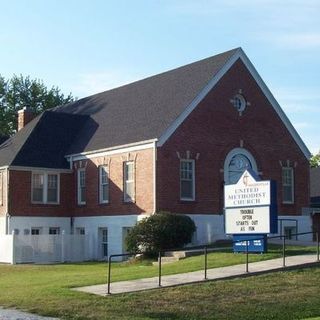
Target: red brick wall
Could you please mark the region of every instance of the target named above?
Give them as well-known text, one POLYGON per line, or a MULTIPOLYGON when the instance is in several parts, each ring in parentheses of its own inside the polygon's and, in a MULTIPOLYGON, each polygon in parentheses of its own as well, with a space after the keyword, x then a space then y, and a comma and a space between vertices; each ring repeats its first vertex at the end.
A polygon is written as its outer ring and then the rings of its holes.
POLYGON ((222 212, 223 204, 224 162, 227 155, 233 148, 240 147, 240 140, 243 140, 243 148, 247 149, 254 157, 257 163, 258 169, 262 174, 262 179, 275 179, 278 183, 278 209, 280 214, 301 214, 301 208, 309 205, 309 163, 262 92, 241 61, 238 61, 225 75, 215 87, 195 109, 162 147, 158 148, 157 175, 157 208, 182 213, 200 213, 205 214, 222 212), (186 157, 187 149, 191 152, 190 158, 195 158, 197 153, 201 154, 195 162, 196 180, 196 198, 194 202, 180 202, 179 168, 180 162, 176 153, 179 152, 181 157, 186 157), (281 167, 279 161, 286 163, 288 159, 291 165, 295 164, 295 203, 291 205, 282 205, 281 176, 281 167), (230 101, 241 88, 244 96, 251 103, 240 117, 230 101))
MULTIPOLYGON (((60 205, 31 204, 31 171, 10 171, 10 201, 9 214, 19 216, 25 215, 36 216, 85 216, 129 214, 152 213, 153 209, 153 149, 148 149, 135 152, 114 155, 110 157, 91 159, 81 161, 81 165, 86 167, 86 205, 79 206, 77 203, 77 169, 72 173, 62 173, 60 176, 60 205), (135 203, 124 203, 123 198, 123 162, 127 160, 135 160, 136 172, 135 176, 136 196, 135 203), (99 204, 99 193, 98 166, 104 163, 109 163, 109 167, 110 179, 109 183, 110 189, 110 202, 107 204, 99 204)), ((80 168, 80 162, 75 162, 75 168, 80 168)))
POLYGON ((60 173, 60 205, 46 204, 31 204, 31 179, 32 175, 31 171, 25 171, 9 170, 9 206, 8 211, 11 215, 20 216, 42 216, 65 217, 71 216, 73 194, 71 184, 72 186, 72 174, 68 173, 60 173))
MULTIPOLYGON (((81 161, 81 166, 86 166, 86 205, 77 205, 77 200, 75 194, 73 201, 75 208, 74 212, 75 216, 102 215, 121 215, 147 213, 153 213, 153 149, 147 149, 134 152, 118 154, 101 158, 90 159, 81 161), (135 203, 127 203, 123 201, 123 163, 128 160, 135 160, 135 203), (99 204, 99 177, 98 166, 103 164, 109 164, 109 198, 110 200, 108 204, 99 204)), ((77 182, 77 172, 75 169, 73 179, 74 187, 76 190, 77 182)), ((75 163, 76 169, 80 167, 79 161, 75 163)))

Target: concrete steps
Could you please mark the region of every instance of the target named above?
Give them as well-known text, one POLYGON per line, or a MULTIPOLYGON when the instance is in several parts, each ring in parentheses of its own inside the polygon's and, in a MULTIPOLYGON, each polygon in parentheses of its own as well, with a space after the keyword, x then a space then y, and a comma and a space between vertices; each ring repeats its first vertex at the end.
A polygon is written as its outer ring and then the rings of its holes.
MULTIPOLYGON (((161 264, 168 264, 170 263, 179 261, 179 258, 178 257, 170 256, 163 256, 161 259, 161 264)), ((158 266, 159 264, 159 258, 158 261, 154 262, 153 263, 154 266, 158 266)))
MULTIPOLYGON (((194 249, 192 250, 170 251, 166 252, 165 253, 163 257, 161 258, 161 262, 162 264, 166 264, 179 261, 180 259, 184 259, 185 258, 204 254, 204 249, 194 249)), ((230 249, 230 247, 219 247, 215 248, 207 248, 208 253, 216 251, 230 249)), ((153 261, 153 265, 158 266, 158 261, 154 262, 153 261)))

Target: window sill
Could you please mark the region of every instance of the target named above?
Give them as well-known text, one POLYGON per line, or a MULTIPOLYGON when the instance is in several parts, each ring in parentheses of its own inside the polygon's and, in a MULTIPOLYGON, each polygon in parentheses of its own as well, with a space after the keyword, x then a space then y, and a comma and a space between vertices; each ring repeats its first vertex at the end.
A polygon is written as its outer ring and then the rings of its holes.
POLYGON ((34 206, 47 206, 45 207, 52 206, 58 206, 61 204, 59 203, 52 203, 36 202, 32 202, 30 203, 34 206))
POLYGON ((198 202, 194 199, 181 199, 180 198, 179 203, 184 204, 193 204, 198 202))
POLYGON ((80 207, 85 207, 86 205, 86 203, 77 203, 77 206, 80 207))
POLYGON ((133 200, 134 201, 125 201, 124 199, 123 204, 128 205, 137 203, 133 200))
POLYGON ((110 202, 99 202, 99 206, 106 206, 110 205, 110 202))

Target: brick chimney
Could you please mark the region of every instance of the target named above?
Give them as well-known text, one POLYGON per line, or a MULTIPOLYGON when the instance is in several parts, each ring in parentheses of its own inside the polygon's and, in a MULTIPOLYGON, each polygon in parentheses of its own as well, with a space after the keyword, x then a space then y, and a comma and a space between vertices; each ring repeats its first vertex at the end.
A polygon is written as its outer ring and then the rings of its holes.
POLYGON ((24 108, 18 111, 18 131, 19 131, 28 123, 35 118, 35 116, 32 110, 28 107, 24 107, 24 108))

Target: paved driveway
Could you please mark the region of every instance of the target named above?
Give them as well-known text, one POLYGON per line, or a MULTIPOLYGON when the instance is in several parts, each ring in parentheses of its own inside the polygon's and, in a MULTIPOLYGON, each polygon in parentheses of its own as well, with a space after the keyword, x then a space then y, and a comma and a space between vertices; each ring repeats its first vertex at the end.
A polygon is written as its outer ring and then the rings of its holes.
POLYGON ((43 317, 28 313, 15 310, 7 309, 0 308, 0 319, 3 320, 51 320, 55 319, 58 320, 58 318, 55 318, 43 317))

